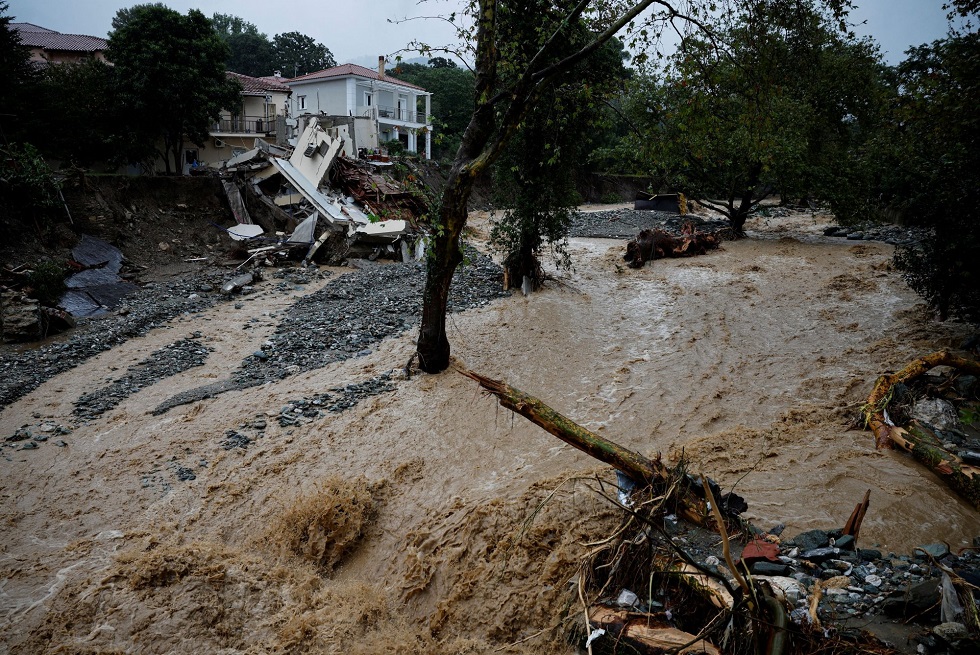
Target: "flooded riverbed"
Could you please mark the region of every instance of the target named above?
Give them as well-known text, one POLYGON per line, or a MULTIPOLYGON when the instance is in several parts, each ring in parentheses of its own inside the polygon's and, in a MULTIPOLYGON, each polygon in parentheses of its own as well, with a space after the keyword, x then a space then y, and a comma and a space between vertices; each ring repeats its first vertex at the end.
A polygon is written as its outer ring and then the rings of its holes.
MULTIPOLYGON (((0 488, 4 498, 0 599, 0 644, 18 653, 59 646, 86 652, 377 652, 388 651, 489 652, 520 641, 534 652, 570 650, 559 640, 568 582, 587 543, 615 524, 615 512, 575 479, 609 471, 496 404, 456 372, 400 379, 395 390, 297 427, 276 423, 284 404, 403 367, 413 351, 414 333, 383 341, 372 354, 151 416, 147 413, 172 394, 219 379, 273 333, 275 317, 296 295, 258 292, 236 313, 220 307, 180 319, 59 375, 0 413, 0 435, 40 420, 73 427, 62 448, 47 444, 33 452, 7 451, 0 488), (73 424, 72 402, 123 367, 193 330, 212 351, 205 364, 135 394, 95 421, 73 424), (293 508, 323 498, 355 497, 354 487, 368 490, 372 505, 338 567, 284 551, 279 520, 293 508), (228 429, 252 438, 247 448, 221 448, 228 429)), ((980 533, 978 515, 917 464, 898 452, 875 452, 871 433, 850 427, 876 376, 941 347, 959 344, 963 328, 937 324, 890 266, 890 246, 820 238, 812 220, 780 227, 755 222, 755 235, 698 258, 657 261, 638 271, 624 267, 622 240, 574 239, 569 246, 575 268, 527 299, 520 294, 450 318, 450 340, 460 364, 534 394, 574 420, 632 449, 686 463, 747 498, 750 518, 763 528, 786 522, 788 537, 808 528, 841 526, 866 489, 873 490, 860 545, 898 552, 945 539, 956 549, 980 533)))

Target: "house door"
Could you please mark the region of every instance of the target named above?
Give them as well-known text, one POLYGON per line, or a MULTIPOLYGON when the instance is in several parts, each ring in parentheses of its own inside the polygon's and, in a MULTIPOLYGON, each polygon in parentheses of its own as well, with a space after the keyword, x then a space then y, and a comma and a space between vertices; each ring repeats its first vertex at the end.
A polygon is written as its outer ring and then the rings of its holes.
POLYGON ((397 118, 400 120, 407 120, 407 113, 405 109, 406 104, 404 99, 400 98, 397 101, 397 118))

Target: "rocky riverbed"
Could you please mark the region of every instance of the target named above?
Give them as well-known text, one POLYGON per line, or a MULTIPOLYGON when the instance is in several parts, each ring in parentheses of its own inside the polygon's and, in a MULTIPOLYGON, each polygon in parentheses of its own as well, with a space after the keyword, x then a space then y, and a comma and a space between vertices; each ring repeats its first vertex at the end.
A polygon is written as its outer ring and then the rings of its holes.
MULTIPOLYGON (((954 554, 946 543, 925 543, 906 554, 886 553, 874 548, 858 548, 854 539, 838 530, 813 529, 791 536, 783 534, 785 525, 778 525, 765 531, 750 525, 750 543, 733 550, 756 579, 765 581, 777 596, 793 609, 788 612, 790 620, 802 627, 811 626, 815 618, 824 626, 870 628, 900 650, 928 654, 976 652, 980 642, 966 627, 962 607, 953 590, 950 578, 959 577, 969 585, 980 585, 980 536, 974 539, 974 547, 954 554), (820 598, 813 615, 810 606, 816 595, 820 598)), ((716 540, 699 529, 679 523, 673 516, 664 522, 676 546, 695 557, 705 569, 728 578, 733 588, 737 585, 723 558, 716 540)))

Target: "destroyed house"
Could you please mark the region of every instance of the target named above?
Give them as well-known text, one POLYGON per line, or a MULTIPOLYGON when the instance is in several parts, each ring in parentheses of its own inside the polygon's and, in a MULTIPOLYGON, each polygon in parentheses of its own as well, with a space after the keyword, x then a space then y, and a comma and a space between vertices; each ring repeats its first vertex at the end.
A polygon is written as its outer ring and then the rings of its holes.
POLYGON ((383 56, 376 71, 353 64, 345 64, 287 80, 286 84, 292 89, 290 104, 290 116, 298 117, 306 114, 360 118, 368 118, 381 143, 393 140, 399 140, 409 152, 423 153, 426 158, 431 158, 432 125, 430 120, 431 94, 420 87, 386 75, 383 56))
POLYGON ((30 60, 34 65, 43 66, 50 64, 75 63, 91 58, 101 61, 105 61, 104 53, 108 45, 106 40, 98 37, 74 34, 65 34, 29 23, 10 23, 8 28, 16 33, 22 45, 28 48, 31 54, 30 60))

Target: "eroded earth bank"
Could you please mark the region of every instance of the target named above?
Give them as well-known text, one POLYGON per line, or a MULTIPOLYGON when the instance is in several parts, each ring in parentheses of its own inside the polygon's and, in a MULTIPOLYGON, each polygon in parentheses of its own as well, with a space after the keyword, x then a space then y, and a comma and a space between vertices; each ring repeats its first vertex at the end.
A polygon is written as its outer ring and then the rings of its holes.
MULTIPOLYGON (((291 306, 351 272, 337 267, 297 283, 269 276, 250 293, 226 302, 201 304, 50 379, 0 412, 0 436, 26 429, 44 438, 9 442, 0 452, 0 650, 15 652, 266 653, 495 652, 576 652, 563 638, 570 597, 568 585, 589 542, 615 529, 617 510, 576 480, 612 472, 483 397, 473 382, 455 373, 405 376, 416 333, 393 316, 390 339, 359 341, 358 313, 388 311, 382 302, 358 304, 346 319, 347 358, 335 361, 336 338, 295 325, 292 338, 324 346, 320 368, 284 361, 290 373, 161 410, 174 397, 233 377, 269 341, 272 366, 289 340, 276 332, 291 306), (99 411, 77 411, 80 398, 119 383, 127 370, 170 346, 193 361, 157 382, 151 377, 99 411)), ((822 237, 827 218, 805 214, 783 219, 753 219, 749 237, 701 257, 656 261, 637 271, 623 266, 624 240, 574 238, 570 247, 574 267, 537 294, 482 301, 449 319, 454 354, 465 366, 534 394, 581 424, 639 452, 680 459, 747 498, 749 518, 763 529, 785 522, 787 534, 842 524, 867 488, 873 491, 861 535, 863 547, 898 552, 941 540, 958 549, 980 533, 978 514, 900 452, 876 451, 870 433, 852 426, 876 376, 927 352, 963 342, 965 327, 938 324, 890 266, 891 245, 822 237)), ((486 233, 481 216, 470 241, 481 247, 486 233)))

